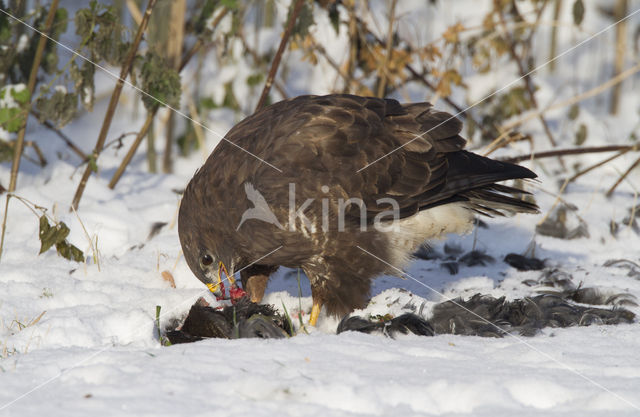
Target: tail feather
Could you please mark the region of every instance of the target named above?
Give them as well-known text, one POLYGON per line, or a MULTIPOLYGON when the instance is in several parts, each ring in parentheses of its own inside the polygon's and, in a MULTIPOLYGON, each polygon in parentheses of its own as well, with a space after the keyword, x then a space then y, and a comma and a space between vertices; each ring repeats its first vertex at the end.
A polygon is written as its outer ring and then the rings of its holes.
POLYGON ((512 187, 502 186, 498 184, 493 185, 463 193, 468 202, 468 207, 480 213, 490 217, 497 216, 503 216, 506 214, 514 214, 519 212, 532 213, 536 213, 539 211, 537 205, 516 196, 530 193, 512 187), (507 194, 503 194, 505 189, 509 190, 507 194))
POLYGON ((529 193, 521 189, 496 183, 507 180, 516 179, 532 179, 538 177, 535 173, 524 167, 509 163, 494 160, 465 151, 460 151, 447 154, 448 169, 444 186, 440 189, 435 197, 431 194, 421 202, 421 210, 444 204, 461 201, 466 202, 468 208, 477 212, 491 217, 517 213, 517 212, 538 213, 538 206, 520 197, 529 193))

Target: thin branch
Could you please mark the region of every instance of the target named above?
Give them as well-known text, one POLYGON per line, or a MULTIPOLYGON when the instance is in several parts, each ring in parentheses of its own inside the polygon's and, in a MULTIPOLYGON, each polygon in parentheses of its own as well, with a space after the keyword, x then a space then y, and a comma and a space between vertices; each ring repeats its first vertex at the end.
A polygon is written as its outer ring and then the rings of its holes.
MULTIPOLYGON (((153 8, 157 0, 149 0, 142 20, 130 49, 121 70, 120 75, 113 92, 105 116, 92 156, 96 161, 102 149, 113 118, 124 83, 130 71, 145 29, 148 23, 153 8)), ((88 180, 93 170, 92 164, 88 164, 82 177, 75 194, 72 203, 72 209, 77 210, 79 203, 81 199, 88 180)))
MULTIPOLYGON (((238 34, 245 50, 250 54, 252 58, 254 63, 257 67, 261 67, 262 65, 260 58, 255 50, 251 48, 247 41, 242 28, 238 29, 238 34)), ((284 99, 288 98, 288 95, 285 90, 281 82, 275 79, 274 78, 273 86, 284 99)))
POLYGON ((137 135, 135 140, 116 171, 113 176, 108 185, 110 189, 114 189, 117 183, 124 172, 127 166, 130 162, 138 148, 140 144, 146 135, 154 119, 157 109, 157 108, 153 110, 148 112, 147 117, 143 125, 137 135))
POLYGON ((536 153, 532 153, 514 157, 499 159, 502 161, 512 163, 516 163, 527 160, 561 156, 593 153, 597 153, 617 151, 637 151, 640 145, 634 145, 630 146, 626 145, 608 145, 610 146, 576 148, 570 149, 561 149, 550 151, 536 153))
POLYGON ((385 94, 387 81, 387 73, 386 69, 391 59, 394 32, 393 33, 393 28, 395 17, 395 12, 397 0, 392 0, 390 7, 390 13, 389 18, 387 38, 385 48, 386 49, 384 59, 381 65, 381 69, 379 77, 379 80, 376 97, 383 98, 385 94))
MULTIPOLYGON (((111 179, 108 185, 110 189, 114 189, 137 150, 143 139, 145 138, 160 107, 158 105, 156 108, 147 114, 147 117, 125 157, 111 179)), ((178 70, 179 73, 185 68, 187 64, 197 51, 202 45, 202 43, 196 43, 183 57, 178 70)), ((214 30, 228 11, 228 10, 225 6, 214 21, 214 25, 212 31, 214 30)))
MULTIPOLYGON (((88 157, 72 140, 59 129, 55 127, 55 126, 52 122, 48 120, 44 120, 41 124, 43 125, 57 135, 61 139, 65 142, 68 147, 83 161, 87 161, 88 157)), ((40 118, 40 113, 33 109, 30 110, 31 114, 33 114, 36 118, 40 118)))
POLYGON ((640 158, 638 158, 620 177, 612 187, 607 191, 606 196, 610 197, 620 183, 628 176, 630 172, 640 165, 640 158))
MULTIPOLYGON (((26 132, 26 126, 28 118, 28 111, 26 112, 24 121, 19 131, 14 150, 10 180, 8 191, 6 199, 0 239, 0 259, 1 259, 4 243, 8 213, 9 203, 11 195, 16 189, 19 167, 24 145, 24 140, 26 132)), ((48 12, 45 24, 45 28, 39 38, 31 68, 27 86, 30 100, 36 85, 38 69, 39 69, 42 57, 47 40, 47 35, 50 31, 54 21, 59 0, 53 0, 48 12)), ((31 107, 30 102, 26 106, 31 107)))
POLYGON ((574 181, 581 176, 601 166, 602 166, 611 161, 614 160, 630 151, 630 148, 621 151, 616 154, 597 163, 592 165, 585 169, 581 170, 568 179, 569 184, 574 181))
MULTIPOLYGON (((184 67, 192 58, 199 50, 203 45, 205 36, 200 36, 196 41, 192 47, 183 55, 179 72, 184 68, 184 67)), ((205 32, 206 36, 214 32, 213 31, 224 17, 229 11, 228 7, 223 7, 212 23, 212 29, 205 32)))
MULTIPOLYGON (((627 21, 622 19, 616 27, 616 47, 614 65, 614 77, 623 71, 625 59, 625 54, 627 47, 626 43, 627 37, 627 21)), ((614 115, 618 113, 621 91, 621 83, 612 88, 610 106, 610 114, 614 115)), ((628 12, 628 0, 617 0, 614 10, 614 19, 617 21, 624 18, 628 12)))
POLYGON ((263 107, 272 85, 283 54, 296 22, 298 16, 304 4, 305 0, 297 0, 284 33, 283 34, 280 44, 275 56, 259 101, 256 107, 256 111, 263 107))
POLYGON ((558 103, 554 104, 543 109, 537 109, 512 122, 505 125, 503 133, 490 143, 487 147, 488 149, 484 156, 486 156, 510 142, 500 143, 514 128, 547 112, 566 107, 595 96, 607 90, 611 87, 630 77, 640 71, 640 62, 634 66, 628 69, 614 77, 608 80, 604 83, 580 94, 558 103))
MULTIPOLYGON (((551 32, 549 54, 549 71, 554 73, 556 64, 555 58, 557 54, 558 25, 553 25, 551 32)), ((562 0, 554 0, 553 22, 558 22, 562 6, 562 0)))
MULTIPOLYGON (((525 68, 521 59, 518 55, 515 48, 515 43, 511 37, 507 36, 509 34, 507 25, 504 16, 504 14, 497 0, 494 0, 496 4, 496 9, 498 12, 499 19, 505 34, 505 39, 508 47, 509 53, 516 64, 518 68, 520 75, 524 81, 524 83, 532 104, 534 108, 539 109, 530 74, 525 68)), ((540 113, 539 118, 542 125, 551 145, 555 147, 557 144, 544 117, 540 113)), ((565 165, 561 162, 563 166, 565 165)))

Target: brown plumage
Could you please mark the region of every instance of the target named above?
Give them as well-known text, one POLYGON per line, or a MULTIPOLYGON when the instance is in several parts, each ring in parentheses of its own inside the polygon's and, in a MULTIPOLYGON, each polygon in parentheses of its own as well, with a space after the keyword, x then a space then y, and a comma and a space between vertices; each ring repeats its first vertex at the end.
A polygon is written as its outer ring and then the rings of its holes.
MULTIPOLYGON (((535 205, 514 197, 521 190, 494 183, 515 178, 534 178, 535 174, 526 168, 485 158, 463 150, 465 140, 459 136, 461 122, 446 113, 435 110, 429 103, 401 104, 395 100, 359 97, 351 95, 303 96, 273 104, 245 119, 228 132, 226 141, 220 143, 186 188, 179 213, 179 236, 187 262, 194 273, 204 283, 215 284, 219 261, 235 272, 242 269, 243 286, 250 287, 253 276, 260 280, 252 287, 264 290, 266 279, 279 265, 303 269, 310 281, 315 306, 324 305, 330 314, 341 315, 366 305, 372 278, 382 274, 398 273, 385 262, 401 268, 420 244, 452 232, 461 233, 470 230, 474 213, 493 215, 509 212, 537 212, 535 205), (391 220, 389 198, 397 203, 397 228, 383 231, 374 227, 377 220, 391 220), (257 207, 270 208, 269 216, 249 216, 257 207), (357 199, 363 203, 347 205, 347 199, 357 199), (382 157, 368 168, 360 169, 382 157), (267 162, 263 163, 245 150, 267 162)), ((251 294, 256 301, 262 294, 251 294)))

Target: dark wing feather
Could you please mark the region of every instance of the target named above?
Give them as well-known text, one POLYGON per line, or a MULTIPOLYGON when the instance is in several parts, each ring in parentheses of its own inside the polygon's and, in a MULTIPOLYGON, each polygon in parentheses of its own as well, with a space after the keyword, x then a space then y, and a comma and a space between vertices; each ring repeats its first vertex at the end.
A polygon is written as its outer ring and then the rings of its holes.
MULTIPOLYGON (((365 202, 370 220, 379 212, 390 209, 388 205, 376 203, 381 198, 392 198, 400 205, 401 217, 409 216, 422 209, 455 201, 478 200, 481 196, 494 198, 495 192, 469 195, 464 192, 488 186, 498 181, 516 178, 534 178, 535 174, 523 167, 491 160, 462 150, 466 142, 459 134, 463 124, 448 113, 435 110, 429 103, 401 105, 397 100, 369 98, 348 95, 304 96, 279 104, 277 127, 273 128, 274 120, 262 117, 268 127, 265 137, 257 131, 255 141, 266 140, 270 147, 266 159, 283 170, 285 177, 296 183, 296 194, 303 198, 326 197, 331 200, 357 198, 365 202), (331 189, 326 195, 319 191, 320 185, 326 185, 331 189), (362 171, 357 171, 380 158, 381 159, 362 171), (308 174, 314 181, 303 181, 308 174)), ((281 183, 283 175, 262 164, 259 168, 258 181, 265 187, 281 183)), ((346 213, 359 218, 359 208, 351 205, 346 213)))

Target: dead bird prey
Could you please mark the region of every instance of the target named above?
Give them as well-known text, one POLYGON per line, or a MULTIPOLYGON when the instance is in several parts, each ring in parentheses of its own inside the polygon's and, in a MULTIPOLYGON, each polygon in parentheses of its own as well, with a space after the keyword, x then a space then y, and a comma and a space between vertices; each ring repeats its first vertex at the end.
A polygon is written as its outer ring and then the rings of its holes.
MULTIPOLYGON (((439 334, 451 334, 488 337, 502 337, 508 333, 514 333, 525 336, 533 336, 546 327, 588 326, 593 324, 610 325, 633 322, 636 314, 623 308, 608 309, 576 304, 572 299, 574 291, 556 294, 545 294, 509 301, 502 297, 498 298, 488 295, 477 294, 466 300, 460 298, 443 302, 435 305, 432 316, 427 319, 412 313, 406 313, 388 320, 373 320, 355 316, 343 318, 336 332, 355 331, 366 333, 381 332, 388 336, 411 333, 424 336, 431 336, 439 334)), ((587 292, 596 293, 596 289, 588 288, 587 292)))
POLYGON ((260 301, 270 275, 280 265, 303 269, 311 284, 313 303, 310 323, 314 325, 323 304, 329 314, 343 315, 366 305, 372 278, 382 274, 394 274, 409 261, 413 252, 426 241, 443 237, 448 233, 465 233, 472 229, 474 214, 495 215, 519 212, 537 212, 537 206, 516 197, 524 191, 495 183, 511 179, 536 178, 535 174, 526 168, 489 159, 463 150, 466 141, 459 135, 463 124, 448 113, 435 110, 429 103, 402 104, 395 100, 343 95, 303 96, 270 105, 244 120, 231 129, 190 181, 184 193, 179 214, 179 236, 187 263, 196 276, 213 291, 217 292, 221 267, 226 266, 230 272, 241 270, 242 285, 254 301, 260 301))

